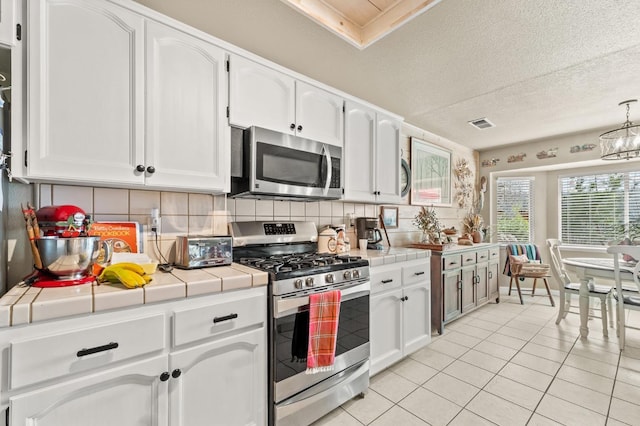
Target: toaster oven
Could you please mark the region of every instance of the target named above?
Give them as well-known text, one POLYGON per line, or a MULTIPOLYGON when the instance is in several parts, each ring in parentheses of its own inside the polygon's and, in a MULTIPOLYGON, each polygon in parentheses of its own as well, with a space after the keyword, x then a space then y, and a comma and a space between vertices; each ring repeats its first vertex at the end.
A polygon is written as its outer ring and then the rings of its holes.
POLYGON ((175 264, 178 268, 187 269, 229 265, 232 261, 232 236, 214 236, 198 235, 196 236, 177 236, 176 245, 176 259, 175 264))

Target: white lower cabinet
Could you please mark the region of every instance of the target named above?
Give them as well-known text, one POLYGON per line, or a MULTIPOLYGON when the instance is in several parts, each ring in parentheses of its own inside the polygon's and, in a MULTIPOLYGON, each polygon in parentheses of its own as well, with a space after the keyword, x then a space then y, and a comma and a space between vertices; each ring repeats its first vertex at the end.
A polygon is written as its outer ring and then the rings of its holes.
POLYGON ((6 329, 0 335, 0 359, 2 376, 0 394, 0 410, 9 410, 0 419, 1 426, 85 426, 141 425, 148 426, 248 425, 266 425, 266 287, 224 293, 82 317, 6 329), (185 318, 189 320, 197 336, 183 327, 185 318))
POLYGON ((428 258, 371 268, 371 285, 372 291, 370 311, 371 321, 370 327, 371 361, 370 374, 374 375, 403 358, 428 344, 431 338, 430 303, 430 262, 428 258))
MULTIPOLYGON (((89 425, 94 426, 137 425, 162 426, 168 424, 167 395, 167 382, 159 380, 160 373, 167 370, 167 356, 157 356, 156 357, 99 373, 42 388, 35 391, 17 395, 10 400, 10 426, 58 426, 89 425)), ((43 363, 46 362, 46 353, 42 353, 43 363)))
POLYGON ((251 331, 181 351, 172 353, 169 358, 169 363, 172 377, 169 390, 171 426, 254 425, 264 424, 266 417, 265 407, 266 395, 266 354, 263 328, 251 331))

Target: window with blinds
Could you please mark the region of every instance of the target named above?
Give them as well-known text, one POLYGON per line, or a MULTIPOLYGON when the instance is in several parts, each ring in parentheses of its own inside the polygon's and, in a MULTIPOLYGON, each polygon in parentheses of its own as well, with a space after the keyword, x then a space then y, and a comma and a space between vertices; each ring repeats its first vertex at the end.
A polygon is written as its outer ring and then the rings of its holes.
POLYGON ((619 240, 626 237, 635 238, 640 237, 640 172, 627 172, 564 177, 559 179, 561 202, 561 237, 564 244, 592 245, 604 245, 613 240, 619 240))
POLYGON ((533 199, 534 195, 533 178, 497 178, 497 233, 499 242, 529 242, 533 241, 534 207, 533 199))

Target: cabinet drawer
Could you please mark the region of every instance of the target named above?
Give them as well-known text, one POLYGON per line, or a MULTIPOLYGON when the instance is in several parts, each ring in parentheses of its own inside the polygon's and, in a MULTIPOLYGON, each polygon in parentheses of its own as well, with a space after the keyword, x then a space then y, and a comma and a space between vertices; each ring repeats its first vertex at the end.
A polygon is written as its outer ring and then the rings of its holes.
POLYGON ((490 259, 490 254, 488 250, 481 250, 483 251, 478 251, 476 255, 477 263, 486 262, 490 259))
POLYGON ((401 287, 402 283, 402 268, 397 264, 393 264, 394 265, 376 267, 371 269, 371 273, 370 277, 371 283, 371 293, 375 293, 389 289, 401 287))
POLYGON ((402 267, 402 282, 404 286, 410 285, 418 283, 423 283, 426 281, 430 281, 430 264, 429 259, 423 259, 418 262, 412 262, 411 264, 402 267))
POLYGON ((78 372, 97 369, 113 363, 137 356, 161 350, 165 347, 165 326, 164 313, 150 316, 71 331, 39 338, 11 342, 10 385, 12 389, 78 372))
POLYGON ((500 259, 499 258, 499 248, 497 247, 493 248, 492 247, 489 251, 490 260, 500 259))
POLYGON ((450 256, 446 256, 442 258, 443 266, 442 264, 442 269, 445 270, 455 269, 461 267, 462 265, 461 255, 452 255, 450 256))
POLYGON ((466 266, 471 265, 476 263, 476 252, 466 252, 468 253, 463 253, 461 256, 462 262, 462 266, 466 266))
POLYGON ((200 307, 174 311, 173 332, 173 345, 177 346, 208 338, 227 332, 256 324, 264 323, 266 319, 266 308, 267 302, 265 294, 261 293, 257 295, 228 298, 221 295, 220 299, 200 307))

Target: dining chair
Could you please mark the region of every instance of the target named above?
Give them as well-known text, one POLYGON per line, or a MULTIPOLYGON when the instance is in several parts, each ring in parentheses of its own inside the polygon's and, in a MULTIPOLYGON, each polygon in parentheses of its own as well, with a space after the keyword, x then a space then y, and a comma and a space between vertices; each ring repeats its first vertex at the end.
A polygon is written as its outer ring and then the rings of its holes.
POLYGON ((635 310, 640 310, 640 294, 624 291, 622 284, 623 272, 626 280, 633 281, 640 292, 640 262, 620 260, 620 255, 626 255, 633 259, 640 259, 640 246, 624 245, 615 245, 607 247, 607 253, 613 254, 614 265, 615 291, 613 295, 617 302, 616 317, 616 330, 619 337, 619 342, 620 350, 624 350, 625 342, 625 327, 636 328, 625 325, 625 314, 624 309, 635 310))
MULTIPOLYGON (((547 239, 546 242, 550 250, 551 264, 555 274, 559 280, 559 294, 560 300, 557 320, 555 324, 559 324, 562 319, 566 317, 568 313, 580 313, 570 311, 571 305, 571 298, 572 294, 579 295, 581 283, 572 281, 563 264, 560 249, 562 242, 558 239, 547 239)), ((614 327, 611 297, 612 289, 610 286, 595 285, 592 281, 588 284, 589 292, 589 296, 600 300, 600 306, 603 331, 603 336, 608 337, 608 333, 607 316, 609 319, 610 326, 614 327)))
POLYGON ((531 290, 531 295, 534 296, 538 278, 542 279, 546 288, 547 293, 552 307, 555 305, 547 280, 550 276, 548 272, 543 274, 535 273, 528 273, 521 270, 521 265, 516 266, 516 264, 521 263, 525 260, 528 262, 534 261, 541 262, 540 252, 538 246, 534 244, 507 244, 506 251, 507 258, 503 272, 504 275, 510 276, 509 290, 508 295, 511 295, 512 286, 515 282, 521 304, 523 304, 522 291, 520 284, 521 279, 531 278, 534 279, 531 290))

